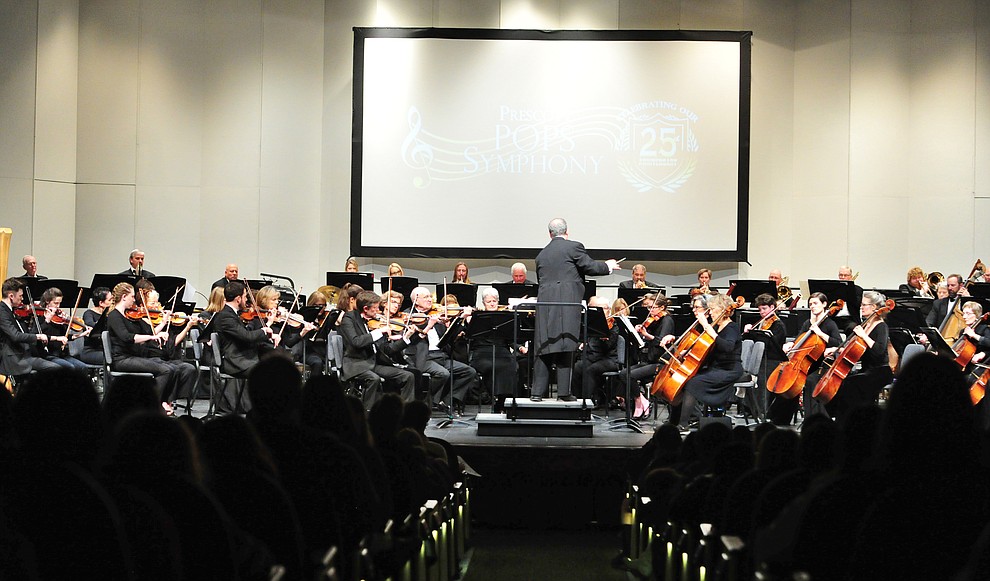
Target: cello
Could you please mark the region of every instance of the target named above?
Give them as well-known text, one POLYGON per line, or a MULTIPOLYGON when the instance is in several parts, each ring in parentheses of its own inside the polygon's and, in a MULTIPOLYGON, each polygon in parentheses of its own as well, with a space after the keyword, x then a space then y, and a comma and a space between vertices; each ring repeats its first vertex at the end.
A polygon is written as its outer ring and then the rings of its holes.
MULTIPOLYGON (((868 348, 865 341, 854 332, 838 350, 829 369, 823 373, 813 392, 813 397, 824 403, 830 402, 838 391, 841 385, 868 348)), ((862 324, 862 329, 871 328, 885 314, 894 308, 895 304, 892 299, 888 299, 884 305, 877 308, 862 324)))
MULTIPOLYGON (((791 399, 801 392, 806 382, 808 373, 812 365, 820 359, 827 346, 824 340, 810 329, 797 338, 787 353, 788 361, 781 362, 768 378, 767 383, 768 390, 786 399, 791 399)), ((820 323, 829 317, 833 316, 843 308, 844 300, 838 299, 832 303, 824 313, 820 323)))
POLYGON ((974 319, 973 322, 965 326, 960 333, 960 336, 952 346, 952 350, 955 355, 954 360, 961 369, 965 369, 972 360, 977 351, 979 339, 974 339, 965 332, 966 329, 975 329, 976 326, 990 318, 990 312, 986 312, 980 317, 974 319))
MULTIPOLYGON (((678 338, 675 348, 670 351, 670 358, 657 372, 651 387, 651 394, 657 394, 666 401, 675 405, 679 402, 684 383, 696 375, 715 342, 716 336, 708 333, 697 320, 678 338)), ((718 325, 732 315, 733 311, 745 303, 744 297, 738 297, 735 303, 730 303, 722 313, 712 322, 712 326, 718 325)), ((706 316, 710 310, 706 309, 706 316)))
POLYGON ((974 406, 978 404, 985 396, 987 384, 990 383, 990 365, 986 365, 977 363, 967 376, 972 382, 969 391, 971 401, 974 406))

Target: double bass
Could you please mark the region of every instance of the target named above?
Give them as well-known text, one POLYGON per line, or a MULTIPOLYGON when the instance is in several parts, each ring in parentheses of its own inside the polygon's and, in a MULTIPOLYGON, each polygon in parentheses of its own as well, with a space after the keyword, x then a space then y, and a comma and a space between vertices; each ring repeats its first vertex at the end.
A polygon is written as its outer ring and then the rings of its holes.
MULTIPOLYGON (((826 342, 813 331, 809 329, 795 340, 787 354, 788 360, 780 363, 767 379, 767 389, 772 392, 786 399, 791 399, 801 393, 806 382, 808 373, 812 365, 820 360, 827 347, 826 342)), ((831 304, 823 314, 822 322, 839 312, 844 307, 844 300, 838 299, 831 304)))
MULTIPOLYGON (((845 343, 839 348, 829 369, 822 375, 813 392, 813 397, 824 403, 830 402, 838 391, 841 385, 868 348, 865 341, 855 333, 851 333, 845 343)), ((869 327, 882 316, 894 308, 895 304, 892 299, 888 299, 885 305, 881 306, 864 321, 862 325, 864 329, 869 327)))
MULTIPOLYGON (((695 376, 707 357, 717 337, 710 334, 696 321, 678 339, 669 359, 657 372, 651 387, 651 394, 658 394, 664 400, 675 405, 680 401, 683 385, 691 378, 695 376)), ((730 303, 725 310, 711 325, 715 326, 731 316, 734 310, 745 303, 744 297, 737 297, 736 303, 730 303)))

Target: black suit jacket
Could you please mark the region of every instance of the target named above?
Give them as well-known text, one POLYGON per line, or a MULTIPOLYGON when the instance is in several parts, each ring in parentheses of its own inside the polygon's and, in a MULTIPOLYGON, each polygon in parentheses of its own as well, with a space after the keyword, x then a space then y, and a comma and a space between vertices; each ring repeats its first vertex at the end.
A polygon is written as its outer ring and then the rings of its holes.
MULTIPOLYGON (((591 259, 582 243, 555 236, 536 257, 537 275, 539 283, 538 302, 555 302, 580 303, 584 295, 584 277, 610 274, 606 262, 591 259)), ((536 318, 535 343, 538 355, 575 351, 581 338, 581 311, 580 307, 549 306, 537 309, 536 318)))
POLYGON ((240 376, 248 372, 259 361, 259 346, 269 340, 263 329, 249 330, 245 327, 238 314, 230 306, 226 306, 214 316, 210 324, 219 337, 221 354, 223 361, 220 371, 236 376, 240 376))
MULTIPOLYGON (((633 279, 625 280, 619 283, 619 288, 633 288, 633 279)), ((646 280, 645 282, 646 288, 656 289, 661 287, 653 282, 646 280)))
POLYGON ((3 372, 10 375, 22 375, 31 372, 31 364, 24 358, 30 356, 31 349, 37 340, 36 335, 23 331, 16 319, 10 307, 4 302, 0 301, 0 360, 3 372))
MULTIPOLYGON (((940 299, 935 299, 932 304, 932 307, 929 313, 926 317, 926 321, 929 327, 939 327, 945 319, 948 313, 948 306, 950 303, 950 298, 944 298, 940 299)), ((965 297, 959 297, 957 294, 956 301, 965 300, 965 297)))
POLYGON ((365 320, 357 310, 352 310, 344 314, 337 330, 343 338, 344 350, 341 379, 347 380, 374 368, 376 364, 390 365, 394 358, 400 354, 405 345, 405 341, 391 341, 383 336, 376 341, 367 326, 365 320), (378 356, 383 355, 384 359, 378 356))
MULTIPOLYGON (((119 275, 128 276, 138 276, 133 269, 126 269, 117 274, 119 275)), ((156 276, 153 272, 142 269, 140 276, 144 278, 152 278, 156 276)))

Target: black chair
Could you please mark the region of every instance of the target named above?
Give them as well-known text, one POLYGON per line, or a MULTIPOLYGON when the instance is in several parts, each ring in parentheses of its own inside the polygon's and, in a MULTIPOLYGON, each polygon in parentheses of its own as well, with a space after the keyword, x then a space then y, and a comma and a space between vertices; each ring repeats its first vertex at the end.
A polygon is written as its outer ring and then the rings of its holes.
POLYGON ((104 396, 105 398, 111 386, 113 378, 118 377, 128 376, 147 377, 154 378, 154 374, 149 372, 132 372, 118 371, 113 369, 112 351, 109 336, 109 331, 102 331, 101 337, 104 354, 103 378, 104 386, 104 396))
POLYGON ((222 397, 226 394, 228 383, 232 380, 238 383, 238 389, 235 401, 234 411, 237 412, 240 408, 241 398, 245 385, 244 381, 234 376, 221 371, 222 363, 222 355, 220 347, 220 342, 218 333, 211 333, 211 343, 213 355, 213 361, 210 367, 211 371, 211 401, 207 415, 209 417, 215 415, 217 404, 222 397), (219 386, 218 389, 213 386, 219 386))

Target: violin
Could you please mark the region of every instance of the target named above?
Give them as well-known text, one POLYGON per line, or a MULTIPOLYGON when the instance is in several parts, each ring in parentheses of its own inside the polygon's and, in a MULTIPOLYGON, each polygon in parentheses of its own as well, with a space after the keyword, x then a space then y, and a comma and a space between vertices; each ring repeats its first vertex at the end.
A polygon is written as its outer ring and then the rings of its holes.
MULTIPOLYGON (((853 332, 843 346, 839 348, 829 369, 822 375, 813 392, 813 396, 824 404, 832 400, 840 388, 842 383, 862 356, 868 349, 865 341, 853 332)), ((894 308, 895 304, 892 299, 888 299, 885 305, 879 308, 865 320, 862 326, 865 329, 879 320, 881 316, 894 308)))
POLYGON ((143 307, 132 306, 127 308, 126 307, 124 314, 126 318, 136 321, 145 319, 148 315, 147 310, 143 307))
POLYGON ((265 318, 270 315, 270 311, 264 311, 256 309, 250 309, 246 310, 242 310, 239 314, 241 321, 245 323, 249 323, 257 318, 265 318))
POLYGON ((657 321, 668 315, 667 311, 663 311, 655 316, 650 314, 644 321, 641 326, 644 329, 648 327, 657 321))
MULTIPOLYGON (((787 354, 788 360, 780 363, 767 379, 767 389, 772 392, 781 396, 786 399, 792 399, 802 391, 806 382, 810 367, 821 358, 827 346, 820 337, 810 329, 797 338, 787 354)), ((844 300, 838 299, 832 303, 824 313, 821 322, 839 312, 844 307, 844 300)))
MULTIPOLYGON (((696 320, 678 340, 669 360, 658 370, 651 387, 651 394, 659 393, 661 398, 675 406, 680 400, 684 383, 696 375, 715 342, 716 337, 708 333, 696 320)), ((737 297, 736 302, 728 305, 725 310, 711 325, 716 326, 731 316, 735 309, 746 303, 744 297, 737 297)))
POLYGON ((45 309, 37 305, 30 306, 26 304, 23 304, 14 308, 13 312, 15 316, 20 319, 30 319, 33 315, 44 316, 45 314, 45 309))
POLYGON ((81 317, 71 317, 59 308, 51 318, 51 322, 56 325, 69 325, 69 331, 73 333, 78 333, 84 331, 87 327, 85 323, 81 317))
POLYGON ((762 331, 769 331, 773 324, 779 320, 775 313, 771 312, 768 316, 763 318, 757 325, 756 328, 762 331))
POLYGON ((200 320, 208 320, 210 317, 202 317, 201 314, 196 314, 190 315, 180 311, 171 314, 169 321, 170 326, 179 327, 183 327, 187 324, 197 325, 200 320))
POLYGON ((378 317, 367 321, 368 329, 375 330, 388 327, 388 331, 402 333, 409 327, 397 318, 391 318, 387 319, 384 317, 379 315, 378 317))

